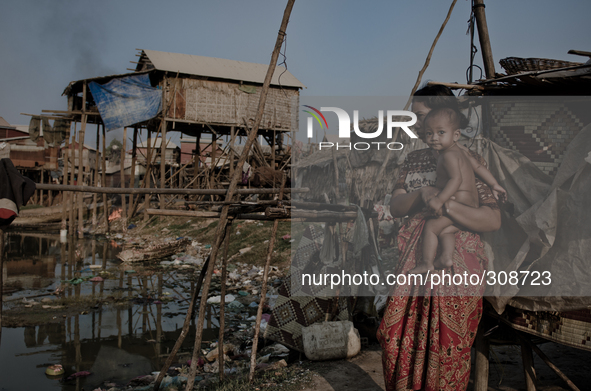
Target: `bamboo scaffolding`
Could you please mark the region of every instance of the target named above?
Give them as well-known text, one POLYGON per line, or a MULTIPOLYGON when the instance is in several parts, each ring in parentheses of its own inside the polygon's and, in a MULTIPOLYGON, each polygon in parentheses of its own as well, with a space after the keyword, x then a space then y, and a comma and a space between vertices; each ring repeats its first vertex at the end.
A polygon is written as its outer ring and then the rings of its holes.
MULTIPOLYGON (((224 232, 227 224, 229 205, 224 205, 216 231, 216 240, 211 253, 211 262, 208 266, 206 277, 204 283, 202 296, 199 309, 199 317, 197 322, 194 348, 190 370, 186 387, 186 391, 192 391, 197 369, 198 356, 200 355, 205 312, 211 279, 219 246, 221 245, 224 232)), ((248 153, 256 137, 259 125, 262 119, 267 96, 272 76, 274 72, 281 47, 283 43, 288 22, 295 0, 288 0, 274 48, 269 66, 261 91, 258 109, 253 128, 248 137, 243 152, 238 161, 237 166, 242 167, 248 156, 248 153)), ((240 171, 236 170, 231 180, 229 188, 226 195, 226 201, 231 201, 237 189, 240 171)))

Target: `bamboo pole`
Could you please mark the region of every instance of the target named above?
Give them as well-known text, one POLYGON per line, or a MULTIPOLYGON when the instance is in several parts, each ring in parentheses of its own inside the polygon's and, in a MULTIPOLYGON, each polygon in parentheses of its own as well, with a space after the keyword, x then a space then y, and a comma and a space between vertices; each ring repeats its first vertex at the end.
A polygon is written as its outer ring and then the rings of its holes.
POLYGON ((199 188, 199 182, 200 181, 196 180, 199 175, 200 166, 201 160, 200 139, 201 133, 202 132, 198 131, 196 136, 195 157, 195 161, 193 173, 194 178, 193 183, 194 190, 199 188))
POLYGON ((217 139, 216 134, 212 134, 212 141, 211 148, 212 150, 210 158, 210 184, 209 188, 215 188, 214 183, 215 169, 217 164, 216 160, 217 148, 217 139))
MULTIPOLYGON (((167 78, 165 74, 162 81, 162 102, 163 106, 162 111, 162 116, 161 131, 162 135, 160 147, 161 158, 160 167, 160 187, 165 189, 166 185, 165 181, 166 177, 166 162, 167 134, 167 130, 166 113, 168 112, 167 107, 166 98, 167 82, 167 78)), ((160 208, 163 209, 165 208, 165 198, 161 194, 160 199, 160 208)))
MULTIPOLYGON (((148 188, 150 187, 150 176, 152 164, 152 149, 151 130, 147 128, 147 136, 146 167, 146 171, 144 176, 144 180, 143 187, 148 188)), ((147 221, 149 217, 148 218, 147 210, 150 206, 150 196, 145 196, 144 201, 144 221, 147 221)))
POLYGON ((231 219, 226 226, 224 248, 222 264, 221 285, 221 291, 219 323, 220 324, 218 342, 218 349, 219 371, 220 381, 224 381, 224 342, 225 320, 225 301, 227 277, 228 252, 230 240, 230 236, 232 224, 231 219))
POLYGON ((483 330, 480 328, 477 333, 475 341, 475 349, 476 353, 475 366, 474 387, 474 391, 488 391, 489 364, 489 347, 490 343, 489 338, 484 336, 483 330))
MULTIPOLYGON (((137 135, 138 131, 137 126, 134 126, 133 140, 132 155, 132 159, 130 177, 130 187, 135 189, 135 181, 137 157, 137 135)), ((130 208, 128 215, 128 219, 133 217, 133 208, 130 206, 134 205, 134 196, 131 194, 129 198, 130 208)))
MULTIPOLYGON (((43 190, 40 190, 40 203, 38 203, 42 206, 44 206, 44 194, 43 190)), ((44 183, 44 170, 42 167, 40 170, 40 182, 43 183, 44 183)))
MULTIPOLYGON (((125 189, 125 167, 126 147, 127 131, 127 127, 124 127, 123 140, 122 144, 121 159, 121 167, 120 178, 121 182, 120 185, 122 189, 125 189)), ((125 232, 127 229, 127 215, 126 198, 123 193, 122 198, 122 212, 121 214, 123 229, 125 232)))
MULTIPOLYGON (((106 186, 106 135, 105 126, 103 122, 102 127, 102 141, 103 139, 102 148, 102 186, 106 186)), ((103 205, 104 215, 107 232, 110 232, 110 226, 108 218, 109 216, 109 210, 107 198, 107 194, 103 192, 103 205)))
POLYGON ((539 357, 563 380, 567 383, 570 388, 575 391, 579 391, 579 388, 557 367, 550 360, 539 347, 523 336, 519 335, 519 338, 523 341, 534 350, 539 357))
POLYGON ((5 251, 5 234, 3 229, 0 229, 0 344, 2 339, 2 317, 3 297, 3 270, 5 251))
POLYGON ((182 327, 181 332, 170 354, 167 358, 155 381, 154 391, 158 391, 161 383, 182 344, 187 336, 193 315, 205 275, 206 271, 208 270, 208 266, 210 262, 210 257, 208 257, 204 263, 196 285, 193 291, 191 301, 188 308, 185 320, 182 327))
MULTIPOLYGON (((254 378, 254 374, 256 365, 256 359, 258 344, 258 340, 263 308, 265 302, 267 290, 267 284, 269 269, 274 247, 278 225, 278 221, 276 219, 274 222, 269 244, 262 282, 260 303, 257 312, 255 327, 255 333, 253 339, 250 364, 249 381, 252 382, 254 378)), ((283 189, 285 185, 286 178, 285 174, 283 174, 281 190, 279 196, 280 201, 283 197, 283 189)))
MULTIPOLYGON (((66 138, 64 150, 62 154, 64 163, 64 171, 62 179, 63 186, 67 186, 68 180, 69 153, 69 144, 70 134, 66 138)), ((70 194, 64 190, 62 190, 62 217, 61 230, 67 230, 67 217, 69 201, 70 194)))
POLYGON ((235 128, 233 125, 230 130, 231 137, 230 142, 230 153, 229 151, 230 159, 230 168, 229 172, 230 174, 230 178, 233 177, 235 167, 234 166, 234 154, 235 134, 235 128))
MULTIPOLYGON (((77 175, 78 182, 78 186, 84 186, 84 161, 83 157, 84 145, 85 133, 87 118, 86 114, 83 114, 82 117, 81 129, 79 133, 78 141, 79 145, 78 152, 78 177, 77 175)), ((83 195, 79 193, 78 198, 78 238, 83 238, 84 211, 83 204, 83 195)), ((83 101, 85 102, 86 96, 86 83, 84 83, 83 101)))
POLYGON ((474 0, 474 10, 482 54, 485 71, 487 79, 491 79, 495 77, 495 68, 492 53, 492 49, 490 44, 490 40, 485 13, 485 5, 483 0, 474 0))
MULTIPOLYGON (((70 186, 75 187, 74 182, 75 182, 74 178, 75 174, 75 158, 76 136, 76 124, 74 130, 72 137, 71 147, 69 152, 70 154, 71 167, 70 180, 70 186)), ((74 231, 75 220, 74 217, 74 205, 76 205, 77 193, 71 193, 70 205, 69 212, 69 235, 73 237, 74 231)))
MULTIPOLYGON (((96 188, 98 185, 99 157, 98 159, 99 154, 100 138, 100 131, 98 123, 97 126, 96 141, 95 160, 95 164, 93 178, 93 183, 96 188)), ((92 222, 93 230, 97 228, 97 200, 98 196, 96 192, 93 195, 93 203, 92 222)))
MULTIPOLYGON (((167 142, 166 138, 167 134, 167 128, 166 130, 167 125, 165 120, 162 120, 162 135, 160 147, 160 153, 161 157, 160 166, 160 188, 164 189, 166 186, 166 154, 167 142)), ((165 209, 165 198, 162 196, 160 196, 160 208, 165 209)))
MULTIPOLYGON (((206 278, 204 283, 203 292, 200 304, 199 317, 196 328, 196 334, 192 360, 190 370, 186 387, 186 391, 192 391, 196 374, 198 358, 201 348, 202 335, 204 322, 204 316, 207 303, 207 295, 209 291, 210 284, 217 253, 219 249, 227 221, 229 206, 225 205, 222 209, 220 220, 216 230, 216 240, 211 253, 211 262, 208 267, 206 278)), ((238 162, 237 166, 241 168, 248 156, 248 153, 257 135, 259 126, 261 122, 268 92, 272 76, 274 72, 281 47, 283 43, 288 22, 295 0, 288 0, 273 52, 268 70, 261 91, 258 109, 253 128, 248 137, 242 154, 238 162)), ((236 170, 231 180, 229 189, 226 195, 226 200, 230 201, 233 197, 238 184, 239 174, 238 170, 236 170)))
MULTIPOLYGON (((42 188, 46 190, 60 190, 76 192, 94 192, 104 194, 176 194, 199 195, 210 195, 227 196, 229 190, 223 189, 169 189, 151 188, 147 189, 143 188, 127 188, 123 189, 116 187, 98 187, 70 185, 42 184, 36 184, 37 188, 42 188)), ((234 194, 246 195, 253 194, 278 194, 281 190, 277 188, 250 188, 246 189, 235 189, 234 194)), ((298 193, 305 193, 309 192, 310 188, 286 188, 283 192, 298 193)))

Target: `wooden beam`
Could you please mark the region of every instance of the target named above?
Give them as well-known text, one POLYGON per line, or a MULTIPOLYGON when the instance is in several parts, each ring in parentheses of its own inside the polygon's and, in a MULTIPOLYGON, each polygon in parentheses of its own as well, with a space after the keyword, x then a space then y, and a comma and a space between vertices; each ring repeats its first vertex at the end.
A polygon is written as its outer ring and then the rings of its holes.
POLYGON ((484 87, 477 85, 469 84, 449 83, 433 81, 430 81, 426 84, 431 85, 440 85, 445 86, 451 89, 463 89, 470 90, 474 89, 479 90, 484 90, 484 87))
POLYGON ((479 38, 483 60, 486 75, 487 79, 494 78, 495 76, 495 69, 487 24, 485 12, 485 7, 484 0, 474 0, 473 11, 475 15, 479 38))
POLYGON ((489 351, 490 343, 489 338, 483 335, 483 331, 480 327, 476 334, 475 345, 476 355, 475 364, 474 391, 488 391, 489 364, 489 351))

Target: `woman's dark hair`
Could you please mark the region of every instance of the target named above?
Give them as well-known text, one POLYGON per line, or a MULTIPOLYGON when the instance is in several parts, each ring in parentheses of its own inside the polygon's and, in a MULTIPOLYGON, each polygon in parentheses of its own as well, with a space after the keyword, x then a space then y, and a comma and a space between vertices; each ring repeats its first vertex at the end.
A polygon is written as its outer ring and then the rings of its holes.
POLYGON ((415 92, 413 96, 413 101, 422 103, 429 108, 432 109, 447 107, 455 109, 458 109, 458 105, 457 100, 451 89, 445 86, 439 85, 426 85, 415 92))
POLYGON ((452 109, 459 114, 460 122, 460 128, 465 128, 468 124, 466 117, 461 113, 457 98, 453 93, 451 89, 442 85, 425 85, 414 93, 413 98, 413 102, 419 102, 423 104, 431 110, 437 109, 448 108, 452 109))

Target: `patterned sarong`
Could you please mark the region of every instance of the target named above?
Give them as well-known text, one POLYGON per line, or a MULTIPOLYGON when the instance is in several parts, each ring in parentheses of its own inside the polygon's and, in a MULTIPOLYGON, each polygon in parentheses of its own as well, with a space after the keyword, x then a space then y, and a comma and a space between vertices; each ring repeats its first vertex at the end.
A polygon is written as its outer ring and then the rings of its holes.
MULTIPOLYGON (((485 286, 452 286, 431 286, 406 285, 396 286, 388 301, 384 316, 377 335, 383 350, 383 364, 386 390, 465 390, 469 382, 471 347, 474 341, 482 311, 482 294, 485 286)), ((477 273, 481 276, 488 265, 479 235, 460 230, 456 235, 456 243, 452 268, 446 269, 446 273, 477 273)), ((418 214, 407 222, 401 229, 398 238, 398 244, 400 259, 395 274, 406 273, 415 266, 415 259, 422 259, 421 235, 425 222, 424 215, 418 214)))

